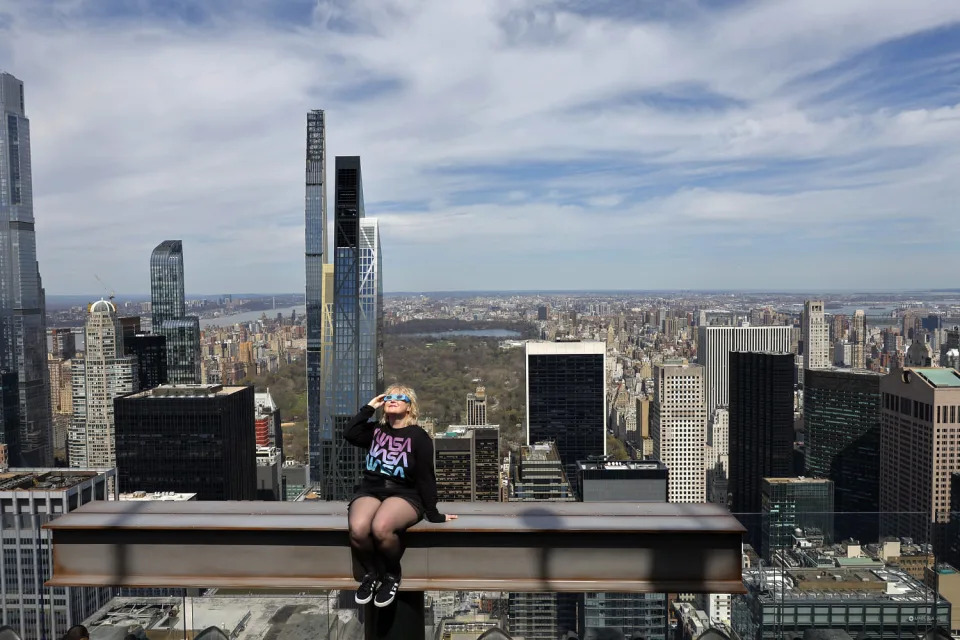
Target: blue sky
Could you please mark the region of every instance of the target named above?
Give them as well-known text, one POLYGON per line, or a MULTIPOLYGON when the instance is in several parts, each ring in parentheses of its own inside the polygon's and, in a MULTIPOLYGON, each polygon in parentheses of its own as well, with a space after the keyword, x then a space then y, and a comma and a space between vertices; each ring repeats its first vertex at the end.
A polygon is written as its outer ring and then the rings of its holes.
POLYGON ((387 291, 498 289, 888 289, 955 286, 960 266, 960 4, 952 0, 745 1, 413 0, 169 0, 0 0, 0 68, 24 79, 31 127, 38 256, 48 294, 99 292, 98 275, 117 291, 146 292, 149 251, 164 238, 184 239, 188 293, 303 290, 303 165, 306 110, 327 109, 329 169, 335 155, 361 155, 367 215, 380 218, 387 291))

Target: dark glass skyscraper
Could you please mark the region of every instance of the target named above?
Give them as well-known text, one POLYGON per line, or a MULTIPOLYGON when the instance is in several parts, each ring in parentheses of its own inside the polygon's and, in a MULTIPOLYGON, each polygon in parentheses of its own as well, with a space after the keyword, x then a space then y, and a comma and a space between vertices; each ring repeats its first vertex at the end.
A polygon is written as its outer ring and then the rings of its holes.
POLYGON ((137 360, 138 388, 144 390, 152 388, 168 382, 167 373, 166 338, 161 335, 138 334, 124 338, 124 354, 130 356, 135 356, 137 360))
POLYGON ((765 478, 761 480, 762 492, 762 531, 760 553, 764 559, 771 560, 774 553, 794 546, 795 529, 803 529, 806 536, 822 535, 827 543, 834 540, 834 485, 829 479, 799 478, 779 478, 765 478))
POLYGON ((548 441, 555 442, 568 479, 577 491, 578 461, 606 453, 605 368, 605 344, 600 342, 527 342, 526 347, 527 398, 527 445, 548 441))
POLYGON ((309 462, 311 478, 318 481, 321 477, 321 451, 324 395, 323 382, 324 369, 323 358, 323 266, 325 262, 326 230, 326 164, 325 141, 325 115, 323 110, 312 110, 307 115, 306 154, 305 242, 306 296, 307 341, 306 362, 306 376, 308 419, 309 462))
POLYGON ((256 500, 255 400, 253 386, 225 387, 218 385, 191 386, 186 387, 164 386, 123 396, 115 400, 116 456, 121 491, 197 492, 199 500, 256 500))
POLYGON ((165 321, 179 319, 185 317, 185 297, 182 240, 164 240, 151 253, 150 270, 152 329, 156 334, 165 321))
POLYGON ((862 541, 872 541, 878 536, 878 522, 876 517, 858 515, 847 517, 847 513, 877 512, 879 508, 880 428, 880 374, 861 370, 812 370, 806 373, 804 388, 804 421, 806 433, 806 474, 813 477, 832 479, 835 486, 835 503, 838 514, 836 526, 839 537, 853 537, 862 541))
POLYGON ((200 384, 200 337, 199 318, 185 315, 185 298, 182 242, 178 240, 165 240, 152 251, 150 264, 151 292, 152 333, 165 336, 167 359, 167 377, 172 384, 200 384))
POLYGON ((790 353, 765 353, 731 352, 730 357, 729 442, 731 510, 736 513, 758 513, 761 508, 761 485, 763 477, 787 477, 791 475, 794 434, 793 399, 795 356, 790 353))
POLYGON ((363 191, 359 156, 336 157, 333 319, 333 351, 329 371, 324 374, 326 390, 322 411, 323 419, 320 442, 319 478, 310 480, 320 485, 323 498, 329 500, 346 500, 351 496, 359 478, 363 452, 343 440, 343 429, 360 407, 383 390, 382 339, 382 274, 378 225, 376 220, 364 218, 363 191))
MULTIPOLYGON (((0 72, 0 203, 0 326, 0 371, 16 372, 17 378, 21 460, 11 460, 17 465, 44 466, 52 464, 52 429, 47 358, 44 293, 37 263, 33 208, 29 121, 25 115, 24 87, 22 82, 10 74, 0 72)), ((5 416, 9 411, 4 407, 2 412, 5 416)))

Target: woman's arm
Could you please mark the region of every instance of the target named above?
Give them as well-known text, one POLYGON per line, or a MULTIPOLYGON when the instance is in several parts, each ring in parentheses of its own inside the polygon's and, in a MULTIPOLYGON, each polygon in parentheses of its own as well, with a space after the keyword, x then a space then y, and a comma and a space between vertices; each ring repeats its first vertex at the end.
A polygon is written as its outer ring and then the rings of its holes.
POLYGON ((347 442, 359 447, 369 448, 372 443, 375 426, 375 422, 369 422, 375 411, 375 408, 369 404, 363 406, 350 422, 344 432, 344 437, 347 442))

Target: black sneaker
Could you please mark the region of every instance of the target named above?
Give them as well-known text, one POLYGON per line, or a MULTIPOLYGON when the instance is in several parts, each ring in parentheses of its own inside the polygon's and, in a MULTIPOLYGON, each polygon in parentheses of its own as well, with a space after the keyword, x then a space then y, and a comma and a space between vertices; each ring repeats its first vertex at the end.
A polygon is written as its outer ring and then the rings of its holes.
POLYGON ((378 581, 377 576, 373 573, 369 573, 364 575, 356 591, 355 598, 356 603, 362 605, 370 602, 378 586, 378 581))
POLYGON ((377 591, 374 603, 376 607, 385 607, 391 604, 395 598, 399 588, 400 582, 400 578, 390 574, 386 574, 383 578, 377 591))

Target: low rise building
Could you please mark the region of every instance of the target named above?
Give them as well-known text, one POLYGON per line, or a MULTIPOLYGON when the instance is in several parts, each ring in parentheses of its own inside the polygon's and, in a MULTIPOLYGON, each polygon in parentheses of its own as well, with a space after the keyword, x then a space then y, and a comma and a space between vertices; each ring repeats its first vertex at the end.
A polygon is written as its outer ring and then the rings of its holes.
POLYGON ((743 570, 744 583, 748 593, 732 597, 731 620, 733 631, 743 640, 781 640, 786 633, 801 634, 810 629, 828 629, 843 630, 855 637, 862 632, 866 637, 885 638, 921 638, 928 628, 937 624, 945 627, 951 623, 951 603, 937 598, 932 590, 903 571, 892 567, 876 568, 846 568, 834 566, 819 568, 760 568, 743 570))

